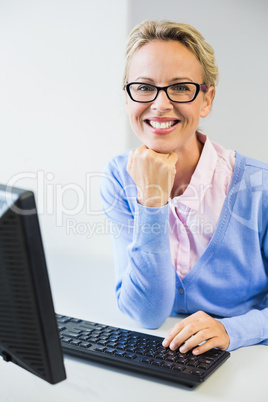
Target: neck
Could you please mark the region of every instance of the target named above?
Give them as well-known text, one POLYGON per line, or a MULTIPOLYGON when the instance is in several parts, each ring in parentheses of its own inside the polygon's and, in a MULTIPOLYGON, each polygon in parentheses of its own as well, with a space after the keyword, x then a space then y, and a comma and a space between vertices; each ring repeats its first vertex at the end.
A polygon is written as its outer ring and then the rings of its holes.
POLYGON ((171 193, 171 198, 178 196, 183 194, 190 182, 193 174, 200 158, 201 153, 203 148, 203 144, 199 141, 195 135, 192 140, 190 144, 177 152, 178 156, 178 160, 176 166, 176 173, 173 187, 171 193))

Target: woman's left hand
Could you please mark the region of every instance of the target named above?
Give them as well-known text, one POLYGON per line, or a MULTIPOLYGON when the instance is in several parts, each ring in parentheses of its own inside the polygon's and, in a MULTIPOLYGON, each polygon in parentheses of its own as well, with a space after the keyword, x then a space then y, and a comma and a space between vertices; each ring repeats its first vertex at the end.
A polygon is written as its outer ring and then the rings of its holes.
POLYGON ((198 355, 216 347, 222 350, 226 350, 229 346, 230 340, 223 324, 202 311, 193 314, 179 322, 169 331, 167 336, 163 342, 163 347, 170 347, 170 349, 174 350, 180 347, 180 352, 185 353, 193 348, 192 354, 198 355))

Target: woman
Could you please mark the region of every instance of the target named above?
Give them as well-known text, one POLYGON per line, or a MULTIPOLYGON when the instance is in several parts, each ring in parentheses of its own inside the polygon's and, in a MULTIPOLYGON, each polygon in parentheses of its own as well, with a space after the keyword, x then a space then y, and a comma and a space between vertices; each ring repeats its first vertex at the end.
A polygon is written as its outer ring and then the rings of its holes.
POLYGON ((111 223, 116 271, 116 291, 119 308, 145 328, 158 328, 170 314, 187 314, 168 334, 162 344, 173 349, 179 348, 182 353, 192 349, 194 354, 200 354, 214 347, 226 350, 259 343, 268 344, 268 270, 267 266, 268 246, 267 232, 268 180, 268 166, 221 147, 198 130, 199 120, 209 114, 213 101, 218 72, 215 62, 213 49, 205 41, 199 32, 189 25, 166 22, 144 21, 130 33, 127 47, 124 86, 126 97, 126 107, 133 130, 142 143, 141 147, 114 158, 108 165, 101 189, 104 210, 111 223))

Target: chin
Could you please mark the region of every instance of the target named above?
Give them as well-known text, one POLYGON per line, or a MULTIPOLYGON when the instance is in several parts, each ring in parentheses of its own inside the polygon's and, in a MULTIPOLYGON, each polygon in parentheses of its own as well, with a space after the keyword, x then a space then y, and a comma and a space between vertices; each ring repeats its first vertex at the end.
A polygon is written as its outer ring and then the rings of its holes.
POLYGON ((167 149, 169 150, 160 148, 154 147, 156 148, 149 148, 152 149, 154 152, 164 154, 168 154, 174 151, 167 149))
POLYGON ((163 145, 154 143, 155 142, 144 142, 144 146, 145 145, 150 149, 158 153, 166 154, 170 154, 169 153, 173 152, 173 148, 170 145, 168 146, 163 145))

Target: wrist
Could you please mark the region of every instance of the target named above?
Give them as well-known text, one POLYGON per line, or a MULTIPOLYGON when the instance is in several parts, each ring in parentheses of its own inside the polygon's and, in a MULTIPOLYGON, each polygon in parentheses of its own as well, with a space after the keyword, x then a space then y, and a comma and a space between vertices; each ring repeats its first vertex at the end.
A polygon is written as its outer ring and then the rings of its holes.
POLYGON ((163 195, 155 195, 149 194, 151 195, 138 195, 137 200, 140 205, 151 208, 159 208, 165 206, 168 202, 168 197, 163 195))

